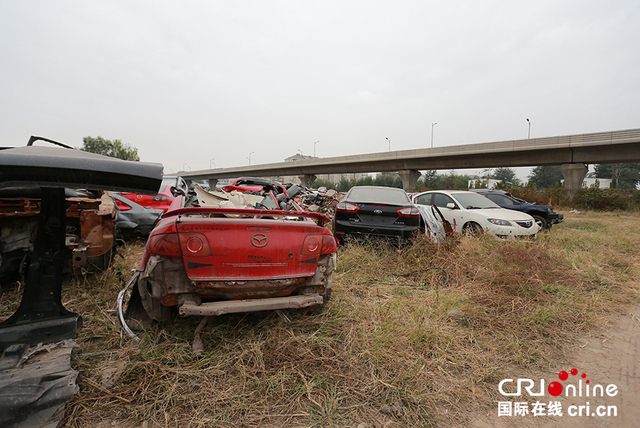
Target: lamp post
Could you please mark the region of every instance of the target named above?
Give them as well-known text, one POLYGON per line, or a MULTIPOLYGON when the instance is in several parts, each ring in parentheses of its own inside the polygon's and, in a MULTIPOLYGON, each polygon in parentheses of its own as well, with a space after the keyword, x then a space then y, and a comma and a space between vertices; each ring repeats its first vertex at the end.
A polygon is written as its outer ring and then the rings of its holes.
POLYGON ((528 139, 530 139, 531 122, 528 117, 526 120, 528 123, 528 139))
POLYGON ((314 144, 314 159, 316 156, 316 144, 320 141, 315 141, 314 144))
POLYGON ((389 150, 390 152, 391 141, 388 137, 384 137, 388 140, 389 146, 389 150))
POLYGON ((249 165, 251 165, 251 155, 256 152, 250 152, 248 157, 247 158, 249 161, 249 165))
POLYGON ((215 163, 213 163, 213 161, 215 158, 211 158, 210 161, 210 169, 213 169, 211 168, 212 162, 215 167, 215 163))
POLYGON ((433 148, 433 140, 434 126, 438 124, 436 123, 432 123, 431 138, 431 148, 433 148))
POLYGON ((191 167, 185 163, 183 165, 183 171, 186 172, 186 167, 189 167, 189 171, 191 171, 191 167))

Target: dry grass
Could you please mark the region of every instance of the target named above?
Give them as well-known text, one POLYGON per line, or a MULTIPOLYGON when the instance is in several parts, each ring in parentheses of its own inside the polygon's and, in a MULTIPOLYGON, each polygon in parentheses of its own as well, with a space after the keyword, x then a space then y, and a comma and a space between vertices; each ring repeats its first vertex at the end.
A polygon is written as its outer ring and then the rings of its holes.
MULTIPOLYGON (((615 310, 638 301, 640 215, 624 213, 595 213, 568 215, 566 221, 534 242, 497 242, 491 238, 463 239, 456 244, 439 246, 423 240, 399 251, 387 246, 352 246, 340 249, 332 301, 322 313, 287 311, 292 323, 284 323, 274 312, 223 316, 209 322, 204 334, 205 355, 198 359, 191 353, 190 344, 198 319, 180 319, 170 326, 154 328, 139 345, 121 334, 114 312, 116 294, 141 256, 142 244, 129 246, 110 272, 67 284, 64 291, 67 307, 82 314, 85 322, 72 363, 83 375, 80 393, 67 409, 65 427, 108 426, 130 427, 291 426, 454 426, 465 423, 472 410, 489 407, 497 395, 496 384, 511 369, 543 369, 562 360, 563 348, 584 333, 604 326, 615 310), (124 371, 113 385, 103 383, 104 370, 120 364, 124 371), (451 278, 443 288, 444 272, 433 266, 445 268, 451 278), (380 412, 385 403, 392 413, 380 412)), ((4 314, 13 295, 9 292, 0 303, 4 314)))

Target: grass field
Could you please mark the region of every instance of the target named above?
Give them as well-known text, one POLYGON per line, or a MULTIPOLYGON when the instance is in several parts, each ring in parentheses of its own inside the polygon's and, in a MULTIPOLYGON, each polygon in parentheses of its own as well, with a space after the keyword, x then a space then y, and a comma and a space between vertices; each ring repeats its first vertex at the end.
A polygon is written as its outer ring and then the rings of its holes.
MULTIPOLYGON (((211 319, 203 331, 205 354, 197 359, 190 346, 199 319, 177 319, 172 325, 153 327, 139 344, 121 333, 115 314, 115 298, 137 264, 143 249, 142 242, 125 247, 111 271, 67 282, 63 291, 65 305, 85 318, 72 365, 81 372, 80 394, 67 406, 64 427, 128 427, 347 426, 351 427, 450 426, 464 425, 474 411, 490 408, 497 397, 497 382, 515 370, 544 370, 562 361, 566 347, 579 338, 603 327, 618 309, 638 303, 640 271, 640 215, 636 213, 607 213, 565 214, 566 221, 531 242, 499 242, 487 236, 438 245, 421 238, 415 245, 400 250, 385 246, 347 246, 339 250, 332 300, 323 312, 286 311, 290 324, 274 313, 231 315, 211 319)), ((19 299, 19 292, 8 292, 0 300, 0 315, 8 315, 19 299)))

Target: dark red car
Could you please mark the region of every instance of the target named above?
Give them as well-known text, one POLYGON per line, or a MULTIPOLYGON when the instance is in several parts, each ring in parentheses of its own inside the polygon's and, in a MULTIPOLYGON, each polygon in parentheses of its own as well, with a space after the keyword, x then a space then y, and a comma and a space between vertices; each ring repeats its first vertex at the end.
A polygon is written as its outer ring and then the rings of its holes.
MULTIPOLYGON (((329 229, 323 227, 330 219, 323 214, 301 211, 285 211, 277 209, 199 207, 204 198, 184 198, 179 195, 151 233, 139 268, 130 284, 136 283, 127 311, 127 318, 145 324, 152 320, 163 322, 171 321, 172 307, 182 316, 194 315, 209 316, 231 313, 321 306, 327 303, 331 295, 332 275, 336 265, 336 242, 329 229)), ((271 190, 272 182, 266 184, 258 191, 247 191, 244 195, 251 198, 250 206, 265 208, 278 206, 271 190)))

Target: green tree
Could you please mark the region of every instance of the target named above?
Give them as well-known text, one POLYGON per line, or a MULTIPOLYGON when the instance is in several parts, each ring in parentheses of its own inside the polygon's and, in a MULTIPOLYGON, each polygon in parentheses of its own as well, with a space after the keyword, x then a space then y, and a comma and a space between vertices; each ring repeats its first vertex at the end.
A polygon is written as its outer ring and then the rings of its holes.
POLYGON ((374 185, 378 186, 391 187, 402 188, 402 181, 399 175, 395 173, 384 172, 376 177, 374 181, 374 185))
POLYGON ((614 163, 610 164, 595 164, 595 177, 600 178, 607 178, 612 179, 613 185, 617 188, 636 188, 640 181, 640 163, 629 163, 625 164, 621 163, 614 163))
POLYGON ((368 175, 364 177, 357 180, 355 184, 357 186, 370 186, 374 185, 374 182, 372 177, 368 175))
POLYGON ((529 185, 533 185, 538 188, 544 188, 559 187, 563 178, 563 176, 559 166, 539 166, 534 168, 528 177, 529 181, 529 185))
POLYGON ((325 187, 328 189, 334 189, 335 191, 335 184, 327 180, 320 179, 316 179, 313 184, 312 187, 316 189, 320 188, 321 187, 325 187))
POLYGON ((352 183, 348 180, 345 178, 343 176, 337 186, 337 190, 340 192, 345 192, 349 190, 352 186, 352 183))
POLYGON ((94 138, 89 136, 83 138, 83 146, 80 150, 84 151, 131 161, 139 161, 138 149, 132 146, 123 143, 118 139, 111 141, 112 140, 107 140, 101 137, 94 138))
POLYGON ((516 174, 516 172, 513 168, 503 167, 499 167, 501 168, 496 168, 493 172, 491 176, 492 179, 509 182, 514 183, 518 181, 516 174))
POLYGON ((438 175, 436 170, 430 170, 425 172, 422 179, 422 184, 423 188, 436 190, 455 189, 468 189, 468 182, 471 178, 467 175, 456 175, 452 169, 447 175, 438 175))

